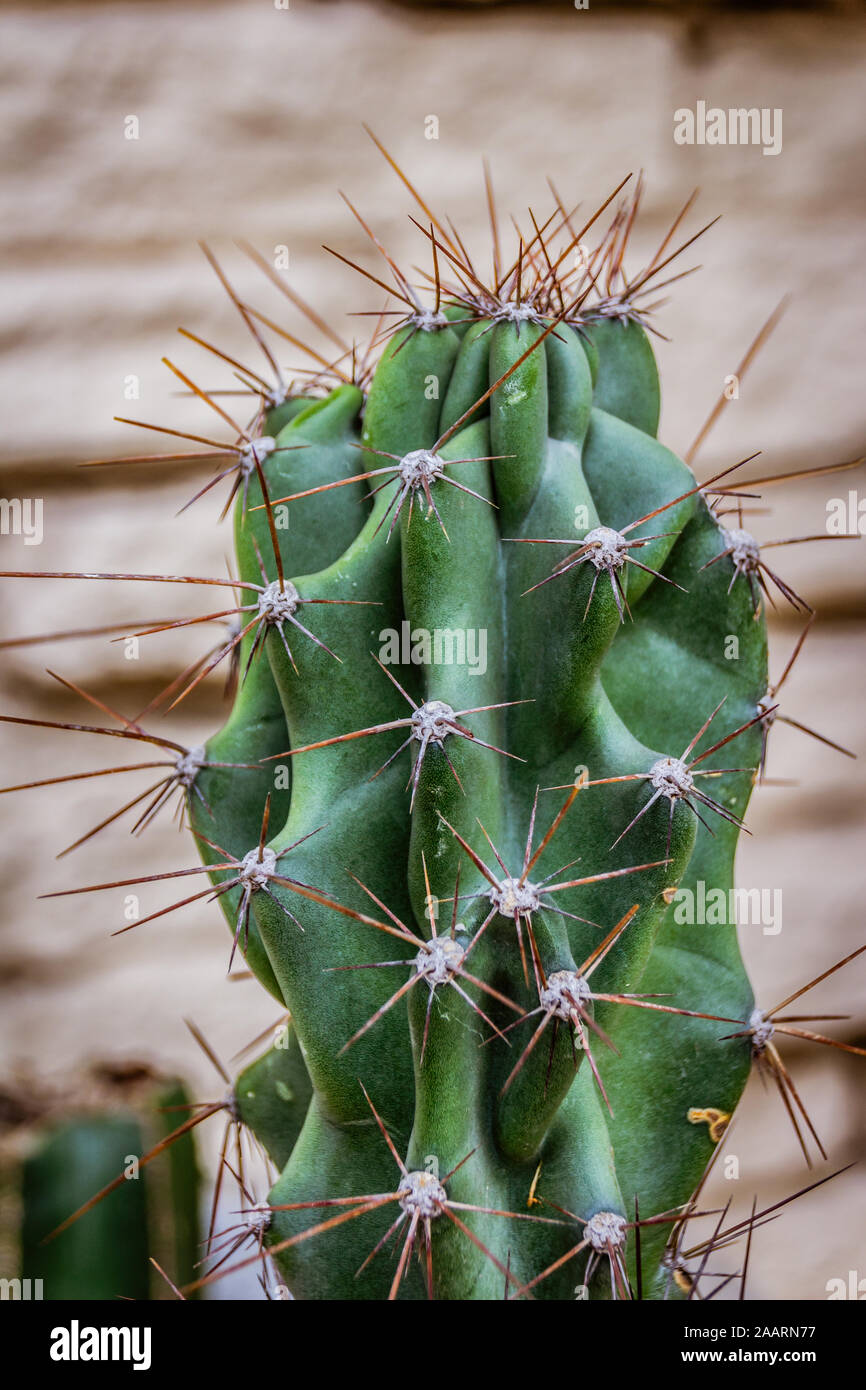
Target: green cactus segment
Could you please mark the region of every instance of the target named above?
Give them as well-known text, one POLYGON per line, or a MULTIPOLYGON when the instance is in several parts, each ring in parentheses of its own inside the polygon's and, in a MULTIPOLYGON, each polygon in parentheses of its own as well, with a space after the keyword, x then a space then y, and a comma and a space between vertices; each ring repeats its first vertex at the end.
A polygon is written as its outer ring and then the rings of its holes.
MULTIPOLYGON (((189 801, 191 822, 204 862, 218 862, 217 846, 239 859, 258 844, 267 797, 273 826, 284 824, 289 812, 291 776, 288 760, 276 771, 266 760, 288 749, 288 734, 280 697, 265 659, 251 659, 255 630, 241 642, 238 663, 241 684, 227 723, 205 746, 209 762, 240 765, 202 768, 189 801)), ((276 496, 355 476, 359 463, 357 419, 363 398, 354 387, 340 387, 324 400, 291 402, 291 418, 278 433, 275 450, 263 457, 270 494, 276 496)), ((276 512, 274 523, 286 575, 317 571, 343 552, 363 525, 363 486, 351 484, 332 493, 314 494, 276 512)), ((279 580, 265 512, 253 510, 263 502, 258 475, 252 472, 235 508, 235 542, 239 578, 256 585, 279 580)), ((272 995, 282 1002, 281 991, 259 939, 256 923, 250 920, 247 961, 272 995)), ((220 901, 230 926, 235 930, 241 894, 237 887, 225 893, 220 901)), ((232 876, 231 869, 212 874, 214 884, 232 876)), ((239 590, 241 603, 248 603, 250 591, 239 590)), ((285 405, 274 412, 279 422, 287 412, 285 405)), ((241 628, 254 615, 239 614, 241 628)), ((269 416, 264 430, 274 427, 269 416)))
POLYGON ((660 413, 660 384, 653 351, 646 332, 640 323, 630 320, 623 322, 611 318, 594 322, 586 331, 597 358, 597 370, 595 378, 595 405, 652 437, 657 433, 660 413))
MULTIPOLYGON (((400 1174, 368 1109, 367 1117, 352 1126, 336 1126, 324 1115, 318 1097, 314 1096, 290 1161, 269 1194, 273 1214, 267 1240, 271 1246, 301 1234, 305 1230, 339 1216, 346 1208, 311 1205, 340 1196, 386 1194, 396 1190, 400 1174), (309 1203, 309 1208, 299 1212, 280 1211, 281 1206, 309 1203)), ((373 1203, 361 1204, 365 1214, 298 1244, 276 1260, 294 1296, 312 1300, 373 1300, 386 1298, 394 1274, 387 1259, 377 1257, 362 1270, 363 1264, 396 1218, 392 1206, 372 1209, 373 1203)), ((414 1268, 403 1296, 423 1298, 423 1282, 414 1268)), ((400 1126, 384 1112, 396 1143, 400 1142, 400 1126)))
POLYGON ((41 1280, 42 1298, 82 1300, 172 1298, 171 1288, 153 1266, 154 1259, 177 1286, 193 1281, 201 1254, 199 1208, 201 1182, 193 1133, 189 1132, 171 1140, 160 1163, 140 1163, 145 1154, 168 1138, 190 1111, 189 1094, 182 1082, 169 1080, 147 1085, 139 1096, 130 1095, 122 1111, 76 1115, 38 1133, 36 1144, 24 1163, 21 1176, 21 1242, 23 1279, 41 1280), (83 1205, 122 1174, 125 1178, 108 1195, 54 1237, 52 1233, 83 1205))
MULTIPOLYGON (((201 1253, 199 1211, 202 1184, 193 1132, 189 1131, 171 1142, 166 1151, 164 1162, 149 1167, 147 1174, 148 1189, 151 1195, 150 1208, 151 1249, 162 1268, 170 1272, 174 1283, 180 1287, 194 1280, 201 1253)), ((149 1126, 157 1131, 157 1141, 167 1138, 177 1126, 179 1117, 190 1111, 190 1099, 186 1086, 178 1081, 169 1084, 154 1096, 149 1126)), ((170 1288, 151 1270, 151 1296, 167 1298, 172 1296, 170 1288)))
MULTIPOLYGON (((672 751, 685 746, 694 730, 694 687, 698 685, 709 709, 726 700, 713 726, 713 743, 751 719, 768 677, 764 625, 755 622, 750 599, 743 585, 730 586, 730 570, 718 564, 698 575, 697 570, 722 549, 716 525, 703 503, 674 550, 666 574, 684 583, 690 575, 690 597, 674 592, 663 605, 654 591, 641 606, 641 618, 612 651, 604 671, 605 687, 620 713, 647 740, 672 751), (639 674, 647 670, 667 672, 664 701, 654 699, 639 674)), ((632 1010, 614 1035, 623 1055, 617 1067, 608 1067, 616 1119, 611 1126, 620 1178, 631 1202, 636 1194, 643 1213, 684 1202, 699 1180, 714 1148, 707 1126, 689 1123, 689 1111, 713 1108, 732 1114, 747 1077, 751 1061, 749 1038, 719 1041, 731 1026, 680 1018, 674 1030, 648 1012, 632 1010)), ((712 836, 702 826, 680 888, 683 893, 724 895, 725 906, 710 923, 678 923, 676 902, 670 908, 640 988, 669 993, 698 1010, 746 1021, 755 1003, 741 960, 735 924, 729 911, 737 828, 715 817, 712 836)), ((754 726, 708 760, 707 766, 754 768, 760 757, 760 727, 754 726)), ((752 772, 742 771, 724 777, 724 804, 736 817, 744 817, 752 786, 752 772)), ((642 1248, 647 1279, 657 1261, 664 1231, 648 1229, 642 1248)))
POLYGON ((278 404, 271 407, 266 414, 263 433, 268 436, 274 438, 304 410, 310 405, 315 404, 317 398, 313 397, 296 396, 287 399, 278 404))
POLYGON ((286 1165, 303 1126, 312 1094, 312 1087, 296 1032, 291 1023, 287 1022, 280 1027, 273 1046, 240 1073, 234 1084, 235 1103, 240 1120, 256 1137, 276 1166, 281 1170, 286 1165))
POLYGON ((45 1242, 50 1233, 145 1150, 141 1127, 134 1119, 118 1116, 97 1116, 60 1125, 25 1162, 22 1177, 22 1279, 42 1282, 42 1296, 49 1300, 83 1300, 148 1299, 150 1286, 147 1189, 143 1176, 123 1185, 54 1240, 45 1242))

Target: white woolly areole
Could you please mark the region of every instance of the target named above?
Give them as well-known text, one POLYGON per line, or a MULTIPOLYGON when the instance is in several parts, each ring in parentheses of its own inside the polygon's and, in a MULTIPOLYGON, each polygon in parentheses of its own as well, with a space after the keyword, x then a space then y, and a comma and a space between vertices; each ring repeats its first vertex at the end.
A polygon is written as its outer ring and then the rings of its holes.
POLYGON ((435 331, 449 326, 449 321, 446 315, 440 311, 435 311, 429 308, 424 308, 418 310, 410 316, 409 321, 414 327, 425 332, 435 331))
POLYGON ((494 310, 491 316, 494 321, 505 321, 517 323, 528 322, 541 323, 541 317, 535 308, 530 304, 519 301, 506 301, 494 310))
POLYGON ((524 914, 539 910, 542 904, 536 886, 527 881, 521 883, 518 879, 508 876, 489 889, 487 895, 501 915, 513 919, 515 913, 524 914))
POLYGON ((694 778, 684 761, 677 758, 667 757, 657 761, 650 769, 649 780, 654 789, 661 792, 673 801, 689 794, 694 789, 694 778))
POLYGON ((195 746, 176 758, 175 768, 178 783, 185 788, 190 788, 199 771, 206 761, 206 749, 202 746, 195 746))
POLYGON ((731 558, 737 569, 745 571, 753 571, 757 569, 760 558, 760 546, 752 534, 742 528, 733 528, 723 532, 724 550, 731 550, 731 558))
POLYGON ((444 701, 431 700, 426 702, 415 711, 411 720, 411 737, 420 742, 433 742, 441 744, 448 735, 455 731, 448 725, 456 719, 455 710, 444 701))
POLYGON ((775 707, 776 701, 772 692, 768 690, 767 694, 757 701, 756 708, 756 714, 759 716, 762 727, 768 729, 776 720, 778 711, 775 707))
POLYGON ((570 971, 553 972, 548 978, 546 987, 541 990, 539 997, 542 1007, 563 1020, 568 1021, 575 1010, 575 1005, 591 998, 591 987, 588 981, 576 972, 570 971))
POLYGON ((642 310, 627 296, 614 296, 604 298, 592 306, 587 312, 585 316, 586 321, 591 323, 595 319, 602 319, 615 318, 626 324, 629 320, 642 322, 642 310))
POLYGON ((277 860, 276 852, 268 847, 261 849, 261 860, 258 848, 249 851, 242 860, 238 875, 241 885, 250 888, 254 891, 265 886, 276 870, 277 860))
POLYGON ((447 983, 465 958, 465 952, 455 939, 447 936, 435 938, 428 943, 428 948, 418 951, 413 963, 416 973, 426 979, 431 986, 447 983))
POLYGON ((592 530, 585 535, 581 544, 592 548, 586 558, 598 569, 622 569, 627 557, 628 543, 624 535, 611 528, 602 526, 592 530))
POLYGON ((749 1027, 751 1031, 753 1050, 757 1052, 763 1051, 775 1032, 775 1028, 773 1024, 760 1009, 755 1008, 752 1012, 749 1019, 749 1027))
POLYGON ((426 1218, 432 1218, 440 1215, 442 1206, 448 1200, 444 1185, 431 1173, 420 1171, 411 1171, 402 1178, 399 1191, 399 1205, 404 1212, 426 1218))
POLYGON ((283 404, 289 399, 291 394, 289 384, 281 381, 264 390, 263 395, 263 399, 266 406, 271 409, 283 404))
POLYGON ((282 589, 278 581, 272 582, 263 589, 258 598, 259 613, 269 624, 277 625, 293 616, 300 602, 299 590, 287 579, 282 589))
POLYGON ((609 1246, 620 1247, 625 1243, 627 1223, 623 1216, 607 1211, 597 1213, 587 1221, 584 1227, 584 1235, 594 1250, 600 1252, 606 1251, 609 1246))
POLYGON ((422 488, 425 482, 429 484, 444 475, 444 462, 440 456, 429 450, 422 449, 409 452, 400 459, 397 470, 402 481, 413 489, 422 488))
POLYGON ((241 470, 246 473, 253 472, 257 460, 260 465, 277 448, 276 441, 272 436, 262 436, 256 438, 244 445, 240 451, 239 458, 241 470))
POLYGON ((269 1228, 272 1218, 272 1213, 267 1203, 263 1202, 257 1204, 243 1212, 243 1219, 248 1228, 259 1235, 269 1228))

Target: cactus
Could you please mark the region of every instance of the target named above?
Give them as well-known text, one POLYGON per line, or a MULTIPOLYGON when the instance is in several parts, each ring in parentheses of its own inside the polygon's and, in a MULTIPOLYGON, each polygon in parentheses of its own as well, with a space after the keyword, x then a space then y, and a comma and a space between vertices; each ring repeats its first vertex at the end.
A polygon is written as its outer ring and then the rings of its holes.
MULTIPOLYGON (((458 238, 422 205, 434 303, 427 306, 382 246, 390 290, 400 309, 377 324, 373 351, 328 390, 325 356, 308 383, 289 390, 266 347, 274 381, 242 369, 258 402, 253 423, 213 449, 229 459, 237 580, 152 576, 219 594, 210 618, 237 626, 172 689, 175 705, 216 668, 234 667, 233 702, 226 724, 199 750, 163 743, 168 768, 144 816, 178 789, 198 845, 208 885, 184 892, 184 904, 217 895, 237 952, 292 1019, 287 1038, 245 1073, 228 1107, 229 1121, 251 1127, 279 1170, 254 1229, 296 1299, 570 1297, 663 1297, 692 1287, 679 1271, 685 1223, 755 1059, 770 1067, 793 1118, 801 1108, 772 1036, 787 1026, 757 1009, 729 913, 714 927, 683 926, 676 907, 691 892, 729 903, 737 841, 778 703, 769 684, 764 599, 775 590, 804 616, 812 610, 765 562, 744 521, 735 468, 704 483, 657 436, 660 397, 650 304, 676 255, 670 235, 644 271, 627 279, 622 266, 640 194, 620 209, 590 255, 583 244, 609 200, 580 231, 562 205, 504 261, 492 197, 493 279, 484 283, 458 238)), ((225 407, 169 362, 179 378, 236 429, 225 407)), ((241 302, 219 274, 261 345, 264 319, 241 302)), ((113 733, 155 742, 139 717, 113 733)))
POLYGON ((16 1244, 20 1246, 20 1277, 30 1296, 55 1300, 145 1299, 171 1295, 162 1276, 163 1266, 170 1266, 181 1284, 194 1280, 199 1252, 199 1174, 193 1133, 174 1136, 178 1110, 190 1109, 186 1085, 137 1064, 107 1063, 92 1067, 85 1078, 67 1078, 49 1091, 24 1079, 3 1095, 5 1118, 0 1184, 15 1196, 9 1207, 17 1219, 16 1244), (150 1144, 160 1153, 167 1148, 167 1164, 141 1171, 141 1160, 150 1144), (81 1218, 72 1224, 65 1219, 81 1202, 81 1218), (92 1201, 95 1187, 103 1200, 92 1201))
POLYGON ((72 1298, 102 1300, 118 1297, 140 1299, 148 1297, 151 1271, 148 1262, 146 1189, 144 1183, 136 1183, 128 1193, 117 1191, 55 1241, 44 1246, 43 1241, 78 1202, 86 1200, 94 1189, 111 1180, 118 1167, 144 1148, 139 1126, 130 1118, 98 1116, 68 1123, 46 1138, 40 1150, 29 1158, 23 1170, 22 1278, 43 1280, 43 1295, 52 1300, 72 1298))

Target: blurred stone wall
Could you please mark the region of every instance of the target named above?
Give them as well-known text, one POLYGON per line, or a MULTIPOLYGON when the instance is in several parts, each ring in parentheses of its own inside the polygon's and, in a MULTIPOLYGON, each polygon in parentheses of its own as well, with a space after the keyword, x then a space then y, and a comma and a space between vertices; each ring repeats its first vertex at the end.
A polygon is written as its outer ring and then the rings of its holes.
MULTIPOLYGON (((3 431, 0 437, 0 495, 44 499, 44 543, 0 536, 1 567, 217 573, 229 541, 212 500, 177 518, 199 475, 170 465, 83 471, 81 459, 163 448, 159 437, 112 423, 115 413, 211 433, 209 412, 175 396, 164 353, 209 388, 231 383, 230 374, 175 331, 183 325, 257 366, 253 347, 194 243, 209 238, 242 292, 326 353, 329 347, 234 248, 232 238, 247 237, 267 254, 289 247, 289 282, 343 334, 362 336, 371 321, 349 315, 382 305, 377 291, 320 249, 323 242, 379 271, 337 190, 343 188, 402 261, 425 259, 408 197, 360 127, 367 121, 438 210, 453 216, 472 247, 487 245, 480 158, 489 156, 501 205, 547 215, 549 172, 567 201, 599 202, 628 170, 646 170, 647 192, 635 259, 652 247, 695 185, 703 190, 689 226, 724 215, 694 250, 701 272, 676 286, 660 316, 665 442, 684 451, 758 327, 787 292, 788 312, 700 456, 699 477, 761 448, 758 472, 802 469, 855 456, 862 448, 864 23, 855 7, 756 14, 694 7, 522 6, 461 10, 237 0, 226 4, 73 4, 0 8, 0 153, 3 431), (783 149, 775 158, 752 146, 677 146, 674 111, 696 104, 782 108, 783 149)), ((194 1076, 206 1097, 220 1084, 194 1050, 180 1019, 191 1014, 225 1057, 273 1020, 274 1010, 254 984, 224 982, 226 938, 217 909, 191 909, 110 941, 123 904, 115 894, 36 902, 39 892, 194 862, 190 844, 166 824, 131 843, 119 830, 55 865, 54 853, 121 800, 122 786, 89 782, 1 798, 3 1057, 46 1074, 92 1055, 144 1055, 194 1076)), ((861 942, 864 791, 861 767, 787 728, 774 731, 771 774, 797 784, 758 792, 740 862, 740 883, 781 888, 785 920, 778 936, 744 928, 744 950, 762 1001, 769 1003, 861 942)), ((787 693, 789 713, 863 754, 864 559, 854 542, 778 550, 781 570, 821 613, 787 693)), ((157 639, 138 663, 105 639, 3 651, 1 709, 87 723, 92 712, 43 673, 48 665, 129 714, 140 708, 207 639, 157 639)), ((826 1281, 864 1260, 850 1211, 863 1208, 864 1177, 847 1174, 755 1240, 750 1294, 824 1298, 826 1281)), ((198 610, 161 592, 9 582, 1 587, 5 637, 198 610)), ((725 1148, 741 1159, 735 1204, 775 1200, 806 1178, 779 1101, 754 1084, 725 1148)), ((856 1060, 825 1049, 789 1049, 803 1094, 839 1165, 863 1150, 863 1088, 856 1060)), ((0 740, 4 785, 124 760, 87 740, 9 728, 0 740)), ((863 472, 774 490, 754 528, 765 538, 825 532, 828 499, 866 488, 863 472)), ((839 1035, 863 1041, 865 968, 859 963, 814 994, 819 1011, 851 1011, 839 1035)), ((221 718, 218 681, 169 728, 191 744, 221 718)), ((783 612, 773 631, 773 673, 779 675, 797 632, 783 612)), ((150 912, 172 898, 153 888, 141 899, 150 912)))

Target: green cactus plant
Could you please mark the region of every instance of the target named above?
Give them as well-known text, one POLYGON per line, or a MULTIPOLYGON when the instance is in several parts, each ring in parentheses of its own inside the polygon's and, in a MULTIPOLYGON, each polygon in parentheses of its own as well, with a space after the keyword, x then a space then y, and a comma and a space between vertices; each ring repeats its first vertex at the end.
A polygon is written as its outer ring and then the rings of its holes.
POLYGON ((773 581, 801 613, 809 607, 767 568, 741 523, 728 530, 716 513, 736 488, 734 469, 704 484, 657 437, 660 395, 647 304, 674 252, 663 252, 628 281, 621 266, 638 199, 620 210, 590 256, 562 207, 504 264, 496 231, 493 281, 483 284, 457 238, 425 210, 436 303, 428 308, 386 254, 400 308, 397 325, 378 332, 379 358, 322 395, 319 381, 295 394, 255 378, 261 407, 232 452, 237 602, 225 599, 239 626, 198 668, 182 693, 231 660, 239 679, 229 719, 201 750, 181 750, 168 786, 181 788, 207 873, 228 920, 235 950, 291 1017, 291 1046, 274 1048, 236 1088, 233 1117, 253 1129, 279 1169, 256 1231, 296 1299, 571 1297, 667 1296, 677 1234, 757 1056, 766 1061, 774 1023, 757 1011, 732 920, 704 928, 678 924, 676 898, 700 890, 730 896, 738 837, 776 705, 769 702, 764 592, 773 581))
POLYGON ((201 1181, 193 1133, 176 1134, 177 1112, 191 1109, 186 1086, 139 1063, 103 1063, 91 1067, 85 1075, 66 1076, 49 1088, 24 1076, 3 1093, 3 1133, 0 1145, 0 1187, 8 1198, 8 1235, 18 1257, 24 1296, 49 1300, 145 1299, 172 1296, 163 1276, 163 1266, 171 1267, 178 1284, 195 1280, 199 1255, 199 1200, 201 1181), (141 1163, 146 1151, 167 1152, 167 1163, 152 1168, 141 1163), (67 1217, 81 1203, 81 1218, 68 1224, 67 1217))

